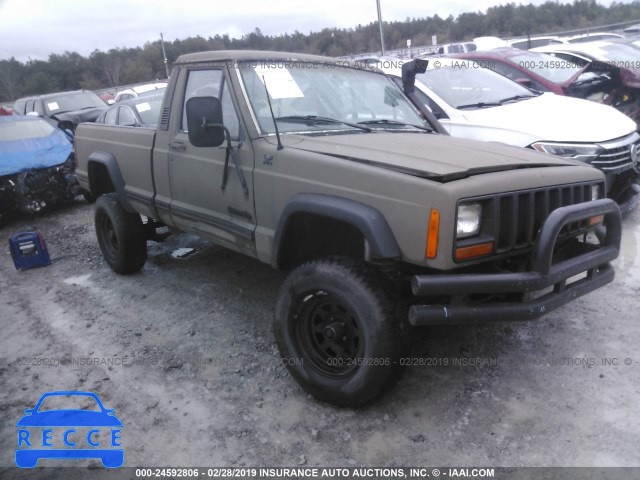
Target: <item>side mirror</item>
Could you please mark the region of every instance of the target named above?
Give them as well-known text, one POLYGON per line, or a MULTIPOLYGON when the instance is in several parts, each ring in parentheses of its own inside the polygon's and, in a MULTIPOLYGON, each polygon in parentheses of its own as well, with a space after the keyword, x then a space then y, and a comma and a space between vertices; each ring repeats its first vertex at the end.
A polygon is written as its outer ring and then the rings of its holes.
POLYGON ((222 109, 221 103, 219 99, 215 97, 191 97, 186 104, 186 112, 189 141, 196 147, 216 147, 222 145, 225 140, 225 128, 223 124, 222 109))
POLYGON ((425 73, 428 65, 428 60, 424 59, 416 59, 402 64, 402 76, 403 88, 405 95, 414 92, 415 78, 416 74, 421 73, 425 73))

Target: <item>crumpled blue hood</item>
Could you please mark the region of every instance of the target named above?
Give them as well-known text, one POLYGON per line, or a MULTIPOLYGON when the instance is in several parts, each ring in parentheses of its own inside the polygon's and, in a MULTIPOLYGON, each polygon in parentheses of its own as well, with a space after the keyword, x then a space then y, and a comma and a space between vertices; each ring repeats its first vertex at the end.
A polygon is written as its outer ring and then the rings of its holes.
MULTIPOLYGON (((62 131, 56 129, 49 135, 41 137, 18 140, 0 141, 0 176, 12 175, 28 170, 41 169, 63 164, 72 152, 72 145, 62 131)), ((33 119, 26 117, 5 116, 0 118, 0 122, 11 121, 15 122, 30 121, 42 121, 42 119, 33 119)))

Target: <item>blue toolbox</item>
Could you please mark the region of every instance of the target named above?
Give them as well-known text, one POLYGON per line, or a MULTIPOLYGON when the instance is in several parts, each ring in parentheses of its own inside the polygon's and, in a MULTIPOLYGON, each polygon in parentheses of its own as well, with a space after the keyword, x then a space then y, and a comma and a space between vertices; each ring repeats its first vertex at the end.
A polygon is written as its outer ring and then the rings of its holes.
POLYGON ((23 232, 12 236, 9 241, 10 249, 16 270, 23 270, 50 265, 50 258, 46 243, 40 231, 36 232, 23 232))

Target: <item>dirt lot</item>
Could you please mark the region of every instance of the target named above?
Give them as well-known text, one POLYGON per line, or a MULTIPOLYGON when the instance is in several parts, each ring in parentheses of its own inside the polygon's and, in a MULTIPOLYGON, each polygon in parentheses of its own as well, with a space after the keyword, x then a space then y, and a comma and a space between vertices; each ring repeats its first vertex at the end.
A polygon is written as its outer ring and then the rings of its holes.
MULTIPOLYGON (((15 424, 26 408, 32 408, 42 393, 57 390, 83 390, 97 393, 107 408, 113 408, 124 425, 122 435, 126 466, 408 466, 423 465, 484 466, 640 466, 640 355, 639 351, 640 209, 626 219, 622 255, 617 261, 616 282, 533 323, 475 327, 432 328, 416 335, 414 358, 425 364, 409 367, 395 388, 367 408, 356 410, 335 408, 315 401, 297 386, 281 363, 270 330, 277 290, 285 275, 267 266, 186 235, 174 236, 162 244, 150 244, 149 259, 141 274, 116 276, 102 259, 95 238, 92 206, 80 202, 42 216, 13 222, 0 229, 0 414, 0 467, 13 466, 17 435, 15 424), (14 269, 7 245, 9 236, 32 228, 42 230, 55 263, 45 268, 19 272, 14 269), (182 258, 171 256, 179 248, 195 248, 194 254, 182 258)), ((41 460, 38 465, 58 465, 54 460, 41 460)))

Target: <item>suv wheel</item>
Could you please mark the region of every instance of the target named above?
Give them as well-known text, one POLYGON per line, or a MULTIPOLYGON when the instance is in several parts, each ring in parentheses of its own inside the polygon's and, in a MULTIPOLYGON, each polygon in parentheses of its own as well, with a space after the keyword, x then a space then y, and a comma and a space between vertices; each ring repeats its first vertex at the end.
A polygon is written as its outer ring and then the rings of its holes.
POLYGON ((147 259, 147 246, 142 223, 140 216, 136 213, 127 212, 119 202, 115 193, 110 193, 99 197, 96 203, 94 218, 96 232, 100 248, 103 256, 111 268, 117 273, 124 274, 135 272, 141 269, 147 259))
POLYGON ((355 406, 365 404, 377 396, 398 377, 401 346, 398 322, 395 316, 396 299, 393 284, 377 270, 363 262, 343 257, 331 257, 306 263, 296 269, 288 276, 280 290, 275 310, 274 333, 284 363, 299 384, 307 391, 320 400, 342 406, 355 406))

